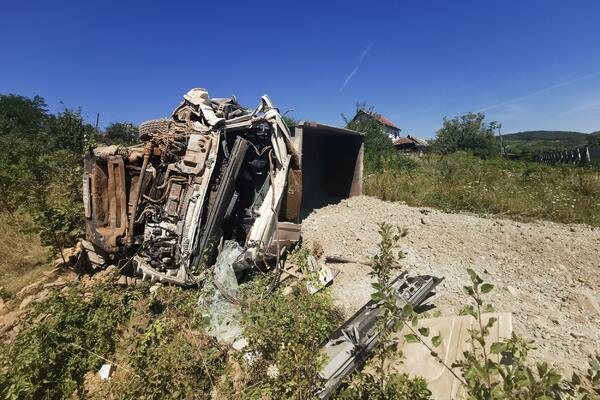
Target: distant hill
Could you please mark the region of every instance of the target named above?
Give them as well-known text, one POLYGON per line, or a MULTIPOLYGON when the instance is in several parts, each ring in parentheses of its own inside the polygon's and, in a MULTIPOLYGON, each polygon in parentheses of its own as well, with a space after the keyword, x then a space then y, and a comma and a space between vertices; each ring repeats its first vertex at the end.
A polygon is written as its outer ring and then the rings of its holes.
POLYGON ((567 141, 576 140, 585 140, 589 134, 580 132, 570 131, 553 131, 540 130, 536 131, 525 131, 507 134, 502 136, 512 139, 525 140, 525 141, 532 140, 569 140, 567 141))
POLYGON ((531 157, 540 152, 570 149, 594 143, 600 143, 600 130, 589 134, 587 133, 572 131, 550 131, 540 130, 538 131, 526 131, 513 133, 502 135, 504 144, 508 153, 517 154, 526 157, 531 157))

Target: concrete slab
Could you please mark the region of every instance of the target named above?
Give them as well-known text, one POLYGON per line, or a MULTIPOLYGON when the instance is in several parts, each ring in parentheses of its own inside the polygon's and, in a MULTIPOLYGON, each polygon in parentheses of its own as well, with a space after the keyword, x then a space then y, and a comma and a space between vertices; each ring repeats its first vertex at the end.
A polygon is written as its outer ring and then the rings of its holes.
MULTIPOLYGON (((406 373, 412 376, 419 376, 427 380, 429 388, 432 392, 432 398, 438 400, 451 400, 464 398, 465 393, 461 384, 442 364, 437 361, 421 343, 405 343, 404 335, 410 333, 406 328, 401 332, 397 334, 403 344, 401 348, 404 358, 402 363, 392 365, 396 371, 406 373)), ((446 364, 450 365, 463 357, 463 353, 471 348, 468 330, 478 328, 478 324, 472 316, 453 316, 420 320, 418 327, 428 327, 430 332, 429 337, 424 339, 431 347, 431 338, 439 334, 442 336, 442 344, 435 350, 446 364)), ((512 332, 512 313, 485 313, 482 320, 485 325, 491 316, 498 319, 491 329, 486 341, 488 348, 493 343, 510 337, 512 332)), ((455 368, 455 372, 460 376, 460 371, 455 368)))

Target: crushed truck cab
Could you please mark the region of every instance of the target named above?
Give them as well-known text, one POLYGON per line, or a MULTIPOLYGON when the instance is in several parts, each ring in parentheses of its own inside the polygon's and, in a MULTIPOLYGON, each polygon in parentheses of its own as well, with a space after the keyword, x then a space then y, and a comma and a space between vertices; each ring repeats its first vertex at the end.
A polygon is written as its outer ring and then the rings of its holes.
POLYGON ((198 283, 215 260, 222 242, 233 239, 245 249, 239 264, 248 268, 276 260, 300 238, 300 219, 316 205, 320 206, 360 193, 362 182, 362 134, 308 122, 290 130, 267 96, 263 96, 255 110, 242 107, 235 98, 210 98, 204 89, 191 89, 169 119, 151 120, 139 126, 141 145, 128 147, 110 146, 91 149, 85 158, 83 188, 87 238, 82 243, 87 263, 94 268, 101 268, 109 264, 125 267, 144 279, 187 286, 198 283), (302 155, 304 142, 311 143, 305 161, 302 155), (302 182, 305 167, 311 177, 310 182, 302 182), (303 205, 303 191, 309 193, 303 205))

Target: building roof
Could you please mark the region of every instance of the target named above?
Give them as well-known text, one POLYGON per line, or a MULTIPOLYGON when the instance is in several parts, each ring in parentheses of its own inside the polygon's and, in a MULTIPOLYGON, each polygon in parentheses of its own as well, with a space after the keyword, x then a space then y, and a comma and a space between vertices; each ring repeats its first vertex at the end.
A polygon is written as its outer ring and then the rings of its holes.
POLYGON ((406 137, 401 137, 395 140, 394 140, 393 144, 396 145, 410 144, 414 144, 414 142, 408 138, 406 137))
POLYGON ((377 115, 370 114, 376 117, 379 121, 388 126, 398 130, 401 129, 397 126, 395 124, 385 117, 381 115, 375 114, 377 115))
POLYGON ((395 140, 394 140, 393 144, 395 145, 399 145, 414 144, 418 146, 428 146, 428 142, 422 139, 420 139, 410 136, 412 135, 407 135, 407 137, 401 137, 395 140))
POLYGON ((363 109, 359 110, 358 111, 354 118, 355 118, 362 113, 363 113, 372 117, 373 117, 383 124, 394 129, 401 130, 398 126, 385 117, 379 114, 370 111, 362 110, 363 109))
POLYGON ((408 138, 416 143, 418 145, 427 146, 430 144, 425 140, 414 137, 410 135, 407 135, 407 139, 408 138))

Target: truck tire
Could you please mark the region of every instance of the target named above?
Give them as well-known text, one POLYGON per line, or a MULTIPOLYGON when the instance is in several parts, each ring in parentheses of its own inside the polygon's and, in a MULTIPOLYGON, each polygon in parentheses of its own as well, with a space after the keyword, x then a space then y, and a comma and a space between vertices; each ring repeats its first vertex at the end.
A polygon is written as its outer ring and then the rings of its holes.
POLYGON ((171 119, 165 118, 155 119, 146 121, 140 124, 138 129, 139 131, 139 136, 141 140, 148 140, 156 134, 165 132, 168 130, 171 119))

